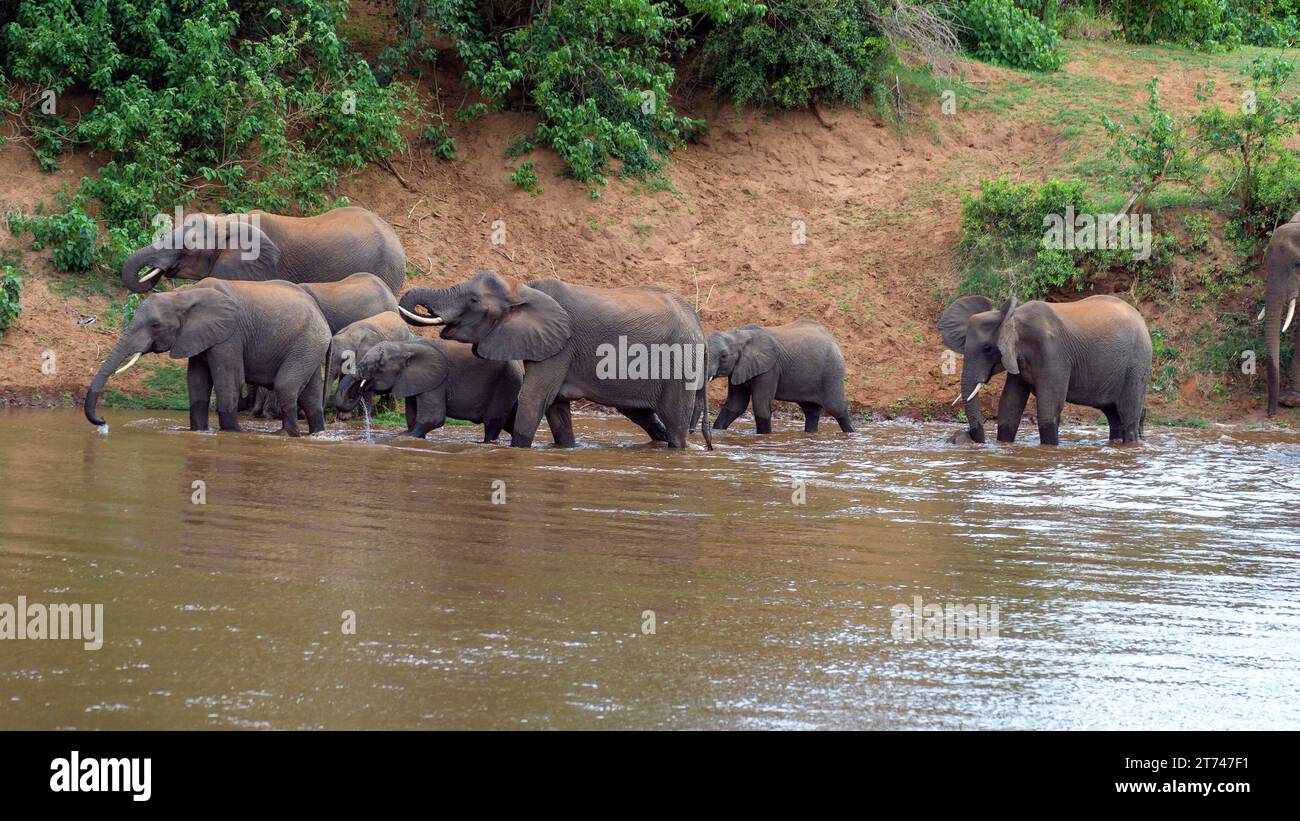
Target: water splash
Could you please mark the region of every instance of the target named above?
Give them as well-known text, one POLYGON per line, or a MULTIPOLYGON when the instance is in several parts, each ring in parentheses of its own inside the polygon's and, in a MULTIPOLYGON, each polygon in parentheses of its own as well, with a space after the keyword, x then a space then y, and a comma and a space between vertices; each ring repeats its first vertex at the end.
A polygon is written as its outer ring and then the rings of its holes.
POLYGON ((99 425, 96 429, 99 435, 103 437, 107 437, 109 432, 109 425, 106 423, 99 425))
POLYGON ((363 441, 367 443, 373 442, 371 420, 369 404, 365 396, 361 396, 360 404, 365 425, 365 432, 363 441))

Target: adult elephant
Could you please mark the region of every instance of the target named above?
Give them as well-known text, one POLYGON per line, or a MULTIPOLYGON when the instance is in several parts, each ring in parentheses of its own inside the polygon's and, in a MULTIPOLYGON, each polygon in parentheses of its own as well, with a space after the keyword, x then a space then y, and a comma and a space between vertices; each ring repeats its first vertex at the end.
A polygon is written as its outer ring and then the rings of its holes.
POLYGON ((986 441, 978 394, 992 376, 1005 369, 1008 374, 999 404, 997 441, 1014 442, 1029 394, 1036 395, 1041 445, 1057 445, 1060 419, 1066 401, 1100 409, 1109 421, 1109 438, 1127 443, 1140 439, 1145 413, 1145 401, 1152 365, 1152 344, 1144 319, 1131 305, 1113 296, 1100 295, 1069 303, 1026 302, 1021 306, 1013 296, 998 310, 986 296, 967 296, 954 301, 942 315, 937 326, 948 348, 964 355, 960 400, 964 398, 970 438, 977 443, 986 441))
POLYGON ((227 280, 262 281, 278 279, 298 283, 339 281, 360 270, 374 273, 394 295, 400 291, 405 277, 405 252, 393 229, 373 212, 359 207, 343 207, 312 217, 293 217, 258 211, 226 215, 191 214, 159 241, 138 249, 126 259, 120 272, 124 286, 135 293, 149 292, 164 276, 192 280, 210 277, 227 280))
POLYGON ((415 339, 403 342, 382 341, 373 346, 358 363, 355 374, 343 375, 338 393, 353 404, 378 392, 390 392, 394 398, 406 400, 407 430, 412 437, 423 438, 429 431, 443 427, 447 416, 484 424, 484 443, 495 442, 503 429, 512 431, 516 402, 524 377, 524 366, 518 361, 491 361, 476 356, 468 344, 438 339, 415 339))
POLYGON ((711 378, 724 377, 729 379, 728 396, 713 425, 714 429, 725 429, 746 410, 752 397, 757 433, 770 434, 773 401, 797 402, 805 415, 805 432, 816 432, 823 408, 835 419, 843 432, 853 432, 844 390, 845 361, 837 342, 827 328, 814 320, 802 319, 779 326, 768 327, 752 324, 730 331, 713 332, 707 339, 711 378))
POLYGON ((215 387, 220 429, 240 431, 236 410, 241 387, 245 382, 273 389, 283 412, 282 432, 298 436, 297 408, 305 410, 311 434, 324 429, 320 365, 330 341, 329 328, 312 298, 298 286, 287 282, 239 282, 207 278, 192 286, 150 296, 139 305, 134 318, 102 365, 87 392, 84 405, 85 417, 94 425, 105 423, 97 414, 98 401, 109 375, 127 370, 143 353, 169 352, 173 359, 187 359, 187 382, 191 430, 208 430, 209 399, 215 387))
POLYGON ((557 446, 574 446, 569 403, 579 398, 614 407, 657 440, 684 449, 692 410, 699 391, 705 390, 707 361, 704 334, 695 311, 682 297, 654 286, 632 286, 609 289, 569 284, 553 278, 524 283, 487 269, 467 281, 446 289, 417 288, 404 293, 398 306, 405 320, 416 326, 443 326, 442 338, 471 343, 477 356, 496 361, 523 360, 525 373, 512 434, 512 447, 530 447, 544 413, 557 446))
MULTIPOLYGON (((1300 212, 1291 221, 1275 228, 1263 259, 1266 272, 1265 305, 1260 318, 1264 319, 1267 351, 1266 364, 1268 387, 1267 416, 1275 416, 1279 404, 1288 407, 1300 407, 1300 356, 1293 354, 1290 369, 1290 385, 1284 395, 1280 389, 1281 349, 1280 338, 1294 322, 1297 297, 1300 293, 1300 212)), ((1296 348, 1300 351, 1300 323, 1294 323, 1293 338, 1296 348)))

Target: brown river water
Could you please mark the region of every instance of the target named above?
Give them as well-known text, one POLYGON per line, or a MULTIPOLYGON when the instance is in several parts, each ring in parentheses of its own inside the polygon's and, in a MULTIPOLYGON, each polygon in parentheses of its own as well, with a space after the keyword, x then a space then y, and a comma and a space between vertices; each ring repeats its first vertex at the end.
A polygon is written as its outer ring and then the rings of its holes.
POLYGON ((245 434, 188 432, 182 414, 110 410, 107 436, 85 422, 79 411, 0 411, 0 603, 102 603, 102 648, 88 651, 81 640, 0 639, 0 728, 1300 728, 1300 435, 1235 428, 1154 429, 1141 447, 1105 447, 1103 428, 1070 428, 1058 449, 1038 448, 1033 431, 1010 447, 942 444, 953 424, 870 423, 856 434, 795 432, 793 421, 770 437, 756 437, 747 418, 717 438, 717 451, 668 451, 622 420, 575 415, 580 448, 519 450, 475 443, 480 428, 446 427, 423 442, 336 426, 311 440, 271 436, 269 422, 245 434), (996 636, 896 634, 894 606, 916 604, 998 607, 996 636), (492 502, 496 480, 504 481, 504 505, 492 502), (206 504, 194 504, 195 481, 202 481, 206 504))

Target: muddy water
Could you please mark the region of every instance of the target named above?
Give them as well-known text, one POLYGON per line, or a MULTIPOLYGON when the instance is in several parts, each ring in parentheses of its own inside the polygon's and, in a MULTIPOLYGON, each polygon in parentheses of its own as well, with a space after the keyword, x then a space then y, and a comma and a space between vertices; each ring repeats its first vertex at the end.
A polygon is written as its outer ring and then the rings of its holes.
POLYGON ((368 445, 356 429, 293 441, 266 434, 191 434, 179 415, 112 411, 106 438, 73 411, 0 411, 0 602, 103 603, 104 647, 91 652, 75 641, 0 640, 0 727, 661 728, 759 727, 998 728, 1300 727, 1300 436, 1233 429, 1154 431, 1142 448, 1101 447, 1099 429, 1070 429, 1061 448, 944 446, 950 425, 875 424, 856 434, 720 434, 716 452, 676 452, 642 444, 643 434, 618 420, 581 418, 578 449, 517 451, 474 443, 478 428, 447 428, 418 443, 381 430, 368 445), (894 637, 892 606, 923 604, 998 605, 998 637, 894 637), (343 632, 344 610, 356 614, 355 636, 343 632), (207 504, 193 504, 194 481, 203 481, 207 504), (491 501, 497 479, 505 481, 505 505, 491 501))

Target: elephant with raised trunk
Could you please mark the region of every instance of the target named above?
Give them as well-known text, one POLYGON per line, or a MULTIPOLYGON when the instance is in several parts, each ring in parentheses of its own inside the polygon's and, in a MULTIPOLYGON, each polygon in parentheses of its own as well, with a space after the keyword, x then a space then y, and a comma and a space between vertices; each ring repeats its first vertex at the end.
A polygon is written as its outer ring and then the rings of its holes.
POLYGON ((1300 407, 1300 355, 1293 355, 1290 368, 1290 384, 1286 393, 1281 392, 1280 378, 1281 362, 1281 337, 1294 325, 1292 332, 1297 351, 1300 351, 1300 323, 1294 322, 1297 298, 1300 294, 1300 212, 1289 221, 1275 229, 1265 253, 1264 262, 1267 277, 1266 283, 1265 306, 1259 317, 1264 320, 1267 351, 1266 364, 1268 387, 1267 416, 1276 416, 1278 404, 1288 407, 1300 407))
POLYGON ((853 432, 844 386, 845 360, 831 332, 815 320, 801 319, 784 325, 768 327, 752 324, 730 331, 715 332, 708 337, 708 357, 710 365, 710 378, 725 377, 729 379, 728 396, 714 423, 714 429, 725 429, 746 410, 752 397, 757 433, 770 434, 773 401, 797 402, 805 415, 805 432, 817 432, 822 409, 835 418, 843 432, 853 432))
POLYGON ((484 424, 484 442, 495 442, 503 429, 512 431, 516 401, 524 378, 523 364, 517 361, 491 361, 476 356, 467 344, 443 340, 415 339, 404 342, 383 341, 374 345, 358 363, 356 375, 345 375, 340 382, 339 393, 355 403, 360 396, 389 391, 395 399, 405 399, 409 435, 421 439, 431 430, 441 428, 448 417, 484 424))
POLYGON ((1069 303, 1028 302, 1020 305, 1013 296, 998 309, 984 296, 967 296, 954 301, 942 315, 937 326, 946 346, 964 356, 959 401, 964 401, 971 441, 986 441, 979 394, 992 376, 1005 369, 1007 376, 999 404, 997 441, 1014 442, 1029 395, 1036 395, 1041 445, 1058 445, 1060 418, 1066 401, 1099 409, 1107 416, 1110 441, 1135 442, 1140 438, 1145 414, 1145 401, 1152 365, 1152 343, 1144 319, 1131 305, 1113 296, 1100 295, 1069 303))
POLYGON ((607 289, 570 284, 551 278, 525 283, 487 269, 467 281, 446 289, 416 288, 402 295, 399 307, 404 318, 416 327, 442 326, 441 338, 471 343, 476 356, 495 361, 523 360, 525 373, 512 434, 512 447, 530 447, 544 414, 557 446, 567 447, 575 445, 569 403, 580 398, 614 407, 645 430, 652 439, 683 449, 697 394, 705 389, 707 362, 704 333, 694 309, 680 296, 650 285, 607 289))
POLYGON ((297 409, 303 408, 312 434, 324 429, 320 364, 330 341, 329 328, 312 298, 298 286, 287 282, 233 282, 208 277, 195 285, 151 296, 138 306, 134 318, 100 368, 86 395, 84 412, 91 424, 105 424, 97 413, 97 403, 109 375, 127 370, 143 353, 169 352, 172 359, 186 359, 190 423, 191 430, 208 430, 209 400, 215 388, 220 429, 240 431, 236 409, 243 383, 272 388, 282 409, 282 433, 298 436, 297 409))
POLYGON ((164 276, 192 280, 207 278, 244 281, 284 280, 295 283, 336 282, 362 270, 376 274, 393 294, 399 293, 405 278, 405 252, 393 229, 374 213, 360 207, 343 207, 312 217, 292 217, 257 211, 235 214, 191 214, 158 241, 137 250, 124 261, 121 272, 123 284, 132 292, 143 293, 152 289, 164 276))

